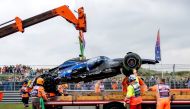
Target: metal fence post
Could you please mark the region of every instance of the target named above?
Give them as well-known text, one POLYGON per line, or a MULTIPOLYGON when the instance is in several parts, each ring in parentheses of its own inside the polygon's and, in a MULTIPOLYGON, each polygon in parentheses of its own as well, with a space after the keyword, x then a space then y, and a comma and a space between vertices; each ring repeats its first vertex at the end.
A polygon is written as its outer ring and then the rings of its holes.
POLYGON ((176 83, 174 78, 175 68, 175 64, 173 64, 173 69, 172 76, 174 87, 175 89, 176 87, 176 83))
POLYGON ((15 71, 14 73, 14 85, 13 83, 14 90, 15 92, 15 71))

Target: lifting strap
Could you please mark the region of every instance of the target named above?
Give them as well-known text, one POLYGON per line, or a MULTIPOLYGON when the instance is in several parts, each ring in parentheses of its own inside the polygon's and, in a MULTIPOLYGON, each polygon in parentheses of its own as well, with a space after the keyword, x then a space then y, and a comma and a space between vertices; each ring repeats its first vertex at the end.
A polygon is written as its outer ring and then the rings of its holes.
POLYGON ((44 101, 42 97, 40 99, 40 105, 41 109, 45 109, 44 101))

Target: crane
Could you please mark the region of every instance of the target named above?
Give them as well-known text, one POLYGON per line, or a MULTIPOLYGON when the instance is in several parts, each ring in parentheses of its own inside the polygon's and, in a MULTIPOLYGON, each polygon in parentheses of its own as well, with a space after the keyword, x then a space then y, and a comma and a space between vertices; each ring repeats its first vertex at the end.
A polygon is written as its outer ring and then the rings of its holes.
POLYGON ((10 24, 0 28, 0 38, 6 37, 6 36, 14 33, 19 31, 23 33, 24 32, 24 28, 26 28, 28 27, 36 24, 47 20, 57 16, 61 16, 67 20, 69 22, 75 25, 76 30, 79 30, 81 32, 86 32, 86 14, 84 12, 84 8, 82 7, 81 6, 78 10, 78 20, 69 8, 69 7, 65 5, 60 7, 59 7, 43 13, 37 15, 24 20, 22 20, 18 17, 15 17, 15 19, 9 21, 2 24, 0 24, 0 26, 2 26, 12 21, 15 21, 15 23, 10 24))
POLYGON ((18 17, 15 17, 15 19, 7 21, 7 22, 0 24, 0 38, 2 38, 14 33, 19 32, 24 32, 24 29, 28 27, 42 22, 55 17, 58 16, 60 16, 64 18, 70 23, 72 23, 75 27, 75 29, 79 31, 79 35, 80 47, 81 52, 80 56, 83 56, 84 52, 82 45, 82 41, 84 40, 84 35, 83 33, 87 31, 86 22, 86 14, 84 12, 84 8, 82 7, 79 8, 77 12, 78 14, 78 18, 74 15, 67 5, 64 5, 59 7, 48 11, 37 15, 24 20, 18 17), (8 23, 12 22, 15 21, 15 22, 10 24, 8 23))

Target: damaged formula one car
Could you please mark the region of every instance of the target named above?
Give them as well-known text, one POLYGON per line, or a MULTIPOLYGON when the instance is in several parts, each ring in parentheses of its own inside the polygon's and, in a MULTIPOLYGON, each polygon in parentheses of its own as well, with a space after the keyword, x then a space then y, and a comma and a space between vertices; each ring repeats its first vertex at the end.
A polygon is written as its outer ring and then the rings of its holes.
POLYGON ((120 74, 124 74, 126 76, 130 75, 130 70, 135 69, 133 68, 138 69, 140 68, 142 64, 155 64, 159 62, 155 60, 145 59, 141 59, 139 55, 138 55, 134 53, 130 52, 123 58, 121 58, 111 59, 105 56, 99 56, 94 58, 82 60, 79 59, 81 58, 77 58, 71 59, 58 66, 39 76, 37 77, 42 77, 45 81, 44 87, 47 92, 54 92, 56 88, 56 85, 63 83, 71 83, 75 82, 76 83, 81 81, 88 82, 96 80, 98 80, 115 76, 120 74))

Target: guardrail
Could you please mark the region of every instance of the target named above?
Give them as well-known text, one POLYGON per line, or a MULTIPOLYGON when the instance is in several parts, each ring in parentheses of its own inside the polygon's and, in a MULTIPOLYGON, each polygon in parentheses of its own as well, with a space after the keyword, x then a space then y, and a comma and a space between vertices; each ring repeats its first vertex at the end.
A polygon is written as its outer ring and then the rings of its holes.
POLYGON ((20 92, 16 91, 4 91, 3 93, 4 95, 2 100, 1 103, 21 103, 21 97, 20 92))

